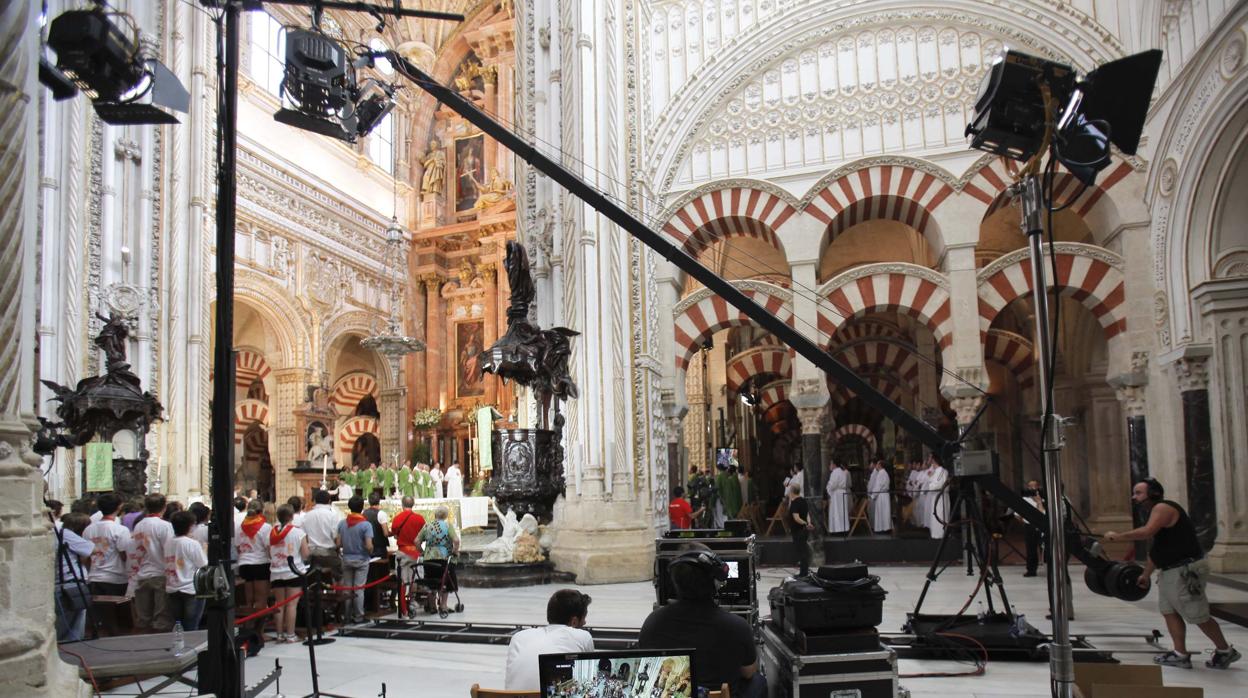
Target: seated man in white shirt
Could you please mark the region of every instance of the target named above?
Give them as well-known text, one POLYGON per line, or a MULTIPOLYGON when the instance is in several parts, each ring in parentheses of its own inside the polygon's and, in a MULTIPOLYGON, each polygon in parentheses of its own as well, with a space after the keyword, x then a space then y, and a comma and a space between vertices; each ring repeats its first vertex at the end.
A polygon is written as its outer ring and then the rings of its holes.
POLYGON ((594 650, 593 640, 588 631, 583 630, 591 597, 573 589, 562 589, 552 594, 547 607, 547 626, 522 630, 513 636, 509 645, 505 670, 505 688, 510 691, 540 691, 538 667, 538 658, 541 654, 590 652, 594 650))

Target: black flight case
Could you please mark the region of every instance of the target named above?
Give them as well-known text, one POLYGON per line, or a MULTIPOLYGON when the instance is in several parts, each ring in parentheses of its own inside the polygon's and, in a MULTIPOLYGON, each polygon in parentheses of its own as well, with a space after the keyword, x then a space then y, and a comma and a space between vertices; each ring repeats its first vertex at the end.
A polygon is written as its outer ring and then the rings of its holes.
POLYGON ((816 654, 798 654, 770 624, 764 624, 762 631, 761 657, 768 684, 768 693, 771 698, 908 698, 909 692, 898 685, 896 654, 893 650, 880 644, 870 651, 816 654))

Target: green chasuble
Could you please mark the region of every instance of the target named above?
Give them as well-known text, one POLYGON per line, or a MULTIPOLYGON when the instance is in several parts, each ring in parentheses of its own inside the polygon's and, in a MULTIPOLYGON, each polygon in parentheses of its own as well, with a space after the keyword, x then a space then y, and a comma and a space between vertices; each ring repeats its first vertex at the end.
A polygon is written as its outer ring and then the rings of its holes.
POLYGON ((388 468, 380 468, 377 472, 377 477, 378 481, 377 486, 382 489, 383 497, 389 497, 391 490, 394 486, 396 472, 388 468))
POLYGON ((428 473, 422 470, 414 470, 413 475, 415 481, 416 495, 419 498, 426 499, 432 496, 431 478, 428 473))
POLYGON ((725 471, 718 474, 715 479, 716 487, 722 501, 724 514, 728 518, 735 518, 742 507, 742 501, 740 485, 736 475, 725 471))
POLYGON ((397 486, 400 492, 404 496, 415 496, 415 481, 412 469, 405 465, 399 469, 398 474, 397 486))

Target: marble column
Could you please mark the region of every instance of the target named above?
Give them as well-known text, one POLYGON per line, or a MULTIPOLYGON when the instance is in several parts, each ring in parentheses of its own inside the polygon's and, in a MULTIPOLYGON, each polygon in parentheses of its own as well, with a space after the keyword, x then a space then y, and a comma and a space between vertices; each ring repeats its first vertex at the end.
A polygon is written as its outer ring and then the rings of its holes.
POLYGON ((681 461, 681 442, 683 415, 679 416, 667 416, 667 448, 668 470, 668 492, 673 491, 676 486, 684 487, 687 485, 685 475, 686 469, 681 461))
POLYGON ((804 487, 803 496, 808 499, 821 500, 823 496, 823 486, 825 473, 824 460, 821 445, 822 428, 825 407, 798 407, 798 414, 801 425, 801 437, 802 459, 805 473, 803 477, 804 487))
POLYGON ((1218 572, 1248 572, 1248 476, 1243 460, 1248 451, 1248 281, 1241 277, 1206 282, 1197 287, 1192 296, 1202 315, 1203 335, 1213 343, 1209 394, 1212 424, 1215 495, 1217 513, 1217 537, 1209 554, 1211 567, 1218 572))
POLYGON ((443 280, 435 274, 428 274, 420 278, 426 289, 426 369, 425 380, 426 402, 428 406, 446 409, 441 399, 443 386, 444 352, 443 348, 446 324, 442 315, 441 287, 443 280))
POLYGON ((300 433, 294 411, 304 404, 306 397, 306 387, 314 382, 312 368, 295 367, 274 370, 275 394, 271 399, 270 428, 271 461, 275 472, 277 501, 283 501, 290 496, 302 493, 302 489, 288 470, 296 465, 296 461, 305 457, 304 435, 300 433))
POLYGON ((1174 362, 1183 409, 1184 446, 1187 492, 1187 508, 1202 546, 1206 551, 1211 548, 1217 535, 1217 505, 1213 456, 1213 445, 1210 420, 1208 377, 1208 360, 1211 349, 1197 347, 1174 362))
MULTIPOLYGON (((485 286, 484 330, 483 347, 491 347, 499 337, 499 313, 497 287, 497 271, 495 263, 482 263, 477 267, 485 286)), ((501 380, 494 375, 484 375, 484 403, 498 405, 501 380)))
POLYGON ((384 461, 389 462, 394 459, 394 454, 398 453, 398 459, 400 463, 408 457, 406 422, 404 407, 406 400, 406 388, 400 383, 395 386, 380 390, 379 412, 381 416, 381 455, 384 461))
MULTIPOLYGON (((1115 388, 1126 422, 1126 437, 1130 485, 1150 477, 1147 443, 1146 413, 1147 353, 1139 352, 1138 370, 1111 378, 1108 382, 1115 388)), ((1131 504, 1132 527, 1139 527, 1145 523, 1144 510, 1131 504)), ((1134 546, 1136 560, 1144 560, 1147 554, 1148 542, 1138 540, 1134 546)))
POLYGON ((36 185, 38 178, 38 137, 34 106, 41 90, 35 78, 38 55, 37 4, 28 2, 11 2, 0 6, 0 259, 0 330, 6 340, 0 344, 0 695, 25 696, 74 696, 83 688, 74 670, 57 656, 52 595, 55 541, 42 506, 43 481, 38 467, 40 460, 30 449, 31 429, 34 422, 37 279, 36 185))

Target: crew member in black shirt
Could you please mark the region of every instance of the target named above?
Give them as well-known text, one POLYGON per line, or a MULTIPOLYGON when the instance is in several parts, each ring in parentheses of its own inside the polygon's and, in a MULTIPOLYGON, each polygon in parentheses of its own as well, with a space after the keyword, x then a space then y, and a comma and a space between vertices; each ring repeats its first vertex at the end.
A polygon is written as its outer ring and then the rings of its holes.
POLYGON ((1139 581, 1141 587, 1147 588, 1153 569, 1159 570, 1158 582, 1159 607, 1172 638, 1173 650, 1155 657, 1155 663, 1191 669, 1191 656, 1186 647, 1186 623, 1194 623, 1216 646, 1213 657, 1206 662, 1207 667, 1223 669, 1242 657, 1240 653, 1227 643, 1218 623, 1210 615, 1209 605, 1205 590, 1209 567, 1194 527, 1186 511, 1175 501, 1164 499, 1164 487, 1152 478, 1134 484, 1132 495, 1135 504, 1146 509, 1147 519, 1144 525, 1124 533, 1107 532, 1103 538, 1108 541, 1152 540, 1149 557, 1139 581))
POLYGON ((688 550, 672 561, 668 568, 669 577, 675 592, 673 601, 651 612, 640 629, 638 649, 693 649, 696 684, 717 692, 726 682, 734 698, 763 698, 766 694, 766 681, 757 671, 757 654, 753 633, 747 621, 718 607, 715 598, 718 588, 728 577, 728 565, 705 546, 691 544, 688 550))
POLYGON ((809 515, 809 503, 801 496, 802 483, 790 483, 788 495, 789 501, 788 511, 790 530, 798 558, 799 566, 799 576, 805 576, 809 573, 810 552, 808 541, 809 532, 813 529, 813 523, 809 515))

